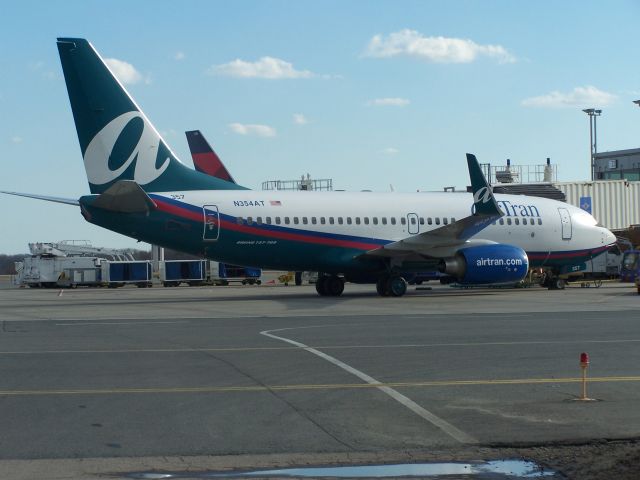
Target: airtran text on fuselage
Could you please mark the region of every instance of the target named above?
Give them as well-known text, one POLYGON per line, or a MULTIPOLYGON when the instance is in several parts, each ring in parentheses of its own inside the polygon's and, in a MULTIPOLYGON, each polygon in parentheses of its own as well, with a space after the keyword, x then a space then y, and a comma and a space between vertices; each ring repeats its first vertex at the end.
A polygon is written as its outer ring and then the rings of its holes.
POLYGON ((534 205, 523 205, 515 204, 509 201, 505 200, 497 200, 497 204, 505 214, 507 216, 534 217, 540 217, 539 209, 534 205))
POLYGON ((244 206, 259 207, 263 207, 265 206, 265 202, 261 200, 235 200, 237 201, 233 201, 233 205, 242 207, 244 206))

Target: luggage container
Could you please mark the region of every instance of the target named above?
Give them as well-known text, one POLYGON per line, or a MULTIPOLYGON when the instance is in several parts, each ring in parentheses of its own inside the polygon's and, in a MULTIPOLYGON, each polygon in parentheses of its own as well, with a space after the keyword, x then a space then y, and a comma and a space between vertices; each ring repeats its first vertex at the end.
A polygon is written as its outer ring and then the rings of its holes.
POLYGON ((204 260, 169 260, 160 263, 160 279, 164 287, 173 287, 178 286, 182 283, 186 283, 190 286, 197 286, 209 283, 207 271, 207 262, 204 260))
POLYGON ((110 288, 115 288, 123 286, 127 284, 134 284, 141 288, 152 287, 152 265, 150 261, 111 261, 103 263, 102 276, 105 280, 110 288))
POLYGON ((260 268, 245 267, 210 261, 210 278, 214 285, 227 285, 232 282, 237 282, 243 285, 261 285, 261 280, 260 279, 262 272, 260 268))

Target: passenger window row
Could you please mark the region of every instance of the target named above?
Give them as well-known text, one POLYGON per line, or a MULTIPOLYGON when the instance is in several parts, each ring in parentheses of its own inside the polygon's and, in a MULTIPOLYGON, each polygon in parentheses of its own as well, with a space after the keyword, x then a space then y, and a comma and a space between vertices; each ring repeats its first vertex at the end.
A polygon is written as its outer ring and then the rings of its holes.
POLYGON ((519 217, 513 218, 508 217, 506 218, 500 218, 499 221, 493 222, 493 225, 521 225, 519 224, 526 225, 535 225, 537 220, 537 225, 542 225, 542 218, 517 218, 519 217))
MULTIPOLYGON (((341 225, 345 224, 350 225, 397 225, 398 223, 402 225, 407 225, 407 217, 400 217, 399 221, 394 217, 337 217, 305 217, 282 217, 278 216, 274 217, 269 216, 263 217, 259 216, 254 219, 253 217, 237 217, 236 222, 240 225, 244 224, 251 225, 255 224, 260 225, 291 225, 309 225, 325 225, 327 224, 332 225, 336 224, 341 225)), ((409 220, 410 225, 415 225, 419 222, 420 225, 447 225, 456 221, 455 217, 426 217, 428 218, 411 216, 409 220)))

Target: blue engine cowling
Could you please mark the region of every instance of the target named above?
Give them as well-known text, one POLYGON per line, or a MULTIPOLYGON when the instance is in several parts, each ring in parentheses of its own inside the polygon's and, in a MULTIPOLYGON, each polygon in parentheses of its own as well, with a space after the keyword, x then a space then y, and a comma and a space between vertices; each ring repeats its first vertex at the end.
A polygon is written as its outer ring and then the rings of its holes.
POLYGON ((439 271, 451 275, 461 284, 498 284, 515 283, 524 279, 528 271, 528 258, 524 250, 515 246, 503 244, 497 244, 465 248, 457 251, 453 257, 445 259, 440 263, 439 271))

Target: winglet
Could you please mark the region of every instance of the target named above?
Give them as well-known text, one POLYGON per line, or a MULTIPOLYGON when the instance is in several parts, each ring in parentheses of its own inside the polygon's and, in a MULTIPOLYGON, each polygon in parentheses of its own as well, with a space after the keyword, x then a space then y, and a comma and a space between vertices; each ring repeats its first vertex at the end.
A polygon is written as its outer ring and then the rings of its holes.
POLYGON ((474 154, 466 153, 470 178, 474 201, 474 215, 488 215, 501 217, 503 214, 498 206, 490 186, 489 186, 476 158, 474 154))

